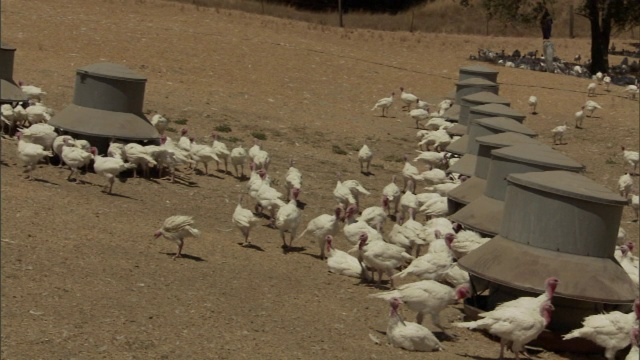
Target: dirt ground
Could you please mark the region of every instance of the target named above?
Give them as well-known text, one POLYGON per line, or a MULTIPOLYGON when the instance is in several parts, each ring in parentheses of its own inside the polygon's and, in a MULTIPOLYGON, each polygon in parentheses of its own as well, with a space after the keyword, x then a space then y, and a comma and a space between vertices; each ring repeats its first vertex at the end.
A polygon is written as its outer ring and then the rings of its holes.
MULTIPOLYGON (((378 290, 355 279, 328 274, 326 265, 315 256, 319 249, 306 238, 297 243, 307 250, 284 255, 277 231, 260 225, 251 235, 257 250, 240 246, 241 236, 230 220, 238 195, 246 191, 245 183, 220 172, 191 175, 191 183, 137 179, 115 184, 113 197, 99 191, 106 180, 88 172, 85 185, 66 181, 68 170, 40 164, 33 174, 41 181, 23 181, 14 139, 2 139, 2 333, 1 359, 317 359, 324 358, 357 359, 422 358, 426 355, 384 346, 388 304, 365 296, 378 290), (185 242, 186 259, 170 260, 176 245, 152 236, 168 215, 192 215, 203 236, 185 242), (368 335, 381 339, 384 345, 375 345, 368 335)), ((270 175, 281 183, 291 155, 303 173, 303 225, 320 214, 332 212, 336 170, 363 183, 373 194, 362 201, 364 206, 378 205, 380 191, 403 166, 396 160, 416 149, 414 122, 395 103, 389 119, 369 110, 377 100, 402 86, 423 98, 435 102, 453 90, 459 68, 478 47, 526 51, 541 47, 540 39, 483 37, 344 30, 230 11, 219 11, 157 0, 103 0, 31 1, 3 0, 2 5, 2 41, 17 47, 14 79, 42 87, 48 93, 44 101, 59 112, 71 102, 76 68, 103 61, 121 63, 147 77, 145 109, 150 115, 158 111, 172 119, 186 119, 190 132, 203 140, 217 125, 228 124, 233 130, 223 136, 236 138, 249 147, 252 143, 251 132, 263 132, 268 137, 263 146, 273 158, 270 175), (374 151, 373 176, 360 175, 356 152, 366 138, 374 151), (332 152, 334 144, 348 151, 347 156, 332 152)), ((567 144, 555 148, 587 166, 586 176, 615 190, 622 168, 621 145, 638 150, 639 105, 614 88, 609 94, 599 87, 596 99, 604 108, 585 120, 584 130, 568 129, 567 144)), ((527 113, 527 98, 534 93, 539 98, 538 115, 529 115, 524 124, 540 133, 540 141, 551 144, 550 129, 572 118, 584 101, 589 80, 499 67, 500 95, 512 100, 512 107, 527 113)), ((433 359, 495 359, 500 346, 479 332, 450 328, 455 338, 444 342, 445 351, 427 355, 433 359)), ((589 52, 587 39, 556 39, 556 50, 562 59, 589 52)), ((622 222, 629 239, 638 240, 638 223, 632 223, 633 211, 625 207, 622 222)), ((445 325, 462 318, 460 304, 444 311, 445 325)), ((539 353, 542 359, 583 358, 575 354, 539 353)), ((348 248, 338 237, 337 248, 348 248)))

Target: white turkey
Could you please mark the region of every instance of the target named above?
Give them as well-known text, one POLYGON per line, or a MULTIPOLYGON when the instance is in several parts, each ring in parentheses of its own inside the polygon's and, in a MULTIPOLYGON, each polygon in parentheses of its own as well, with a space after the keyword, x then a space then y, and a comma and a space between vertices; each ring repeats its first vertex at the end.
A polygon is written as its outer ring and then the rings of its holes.
POLYGON ((17 122, 17 118, 15 115, 14 110, 10 104, 2 104, 0 107, 0 118, 2 121, 2 132, 8 135, 12 135, 16 128, 17 122))
POLYGON ((394 281, 393 277, 398 267, 403 266, 412 261, 414 257, 410 255, 401 247, 381 241, 368 241, 368 237, 367 233, 361 233, 359 239, 360 239, 358 247, 359 256, 365 265, 375 270, 378 274, 378 285, 380 285, 382 280, 382 273, 386 274, 390 279, 391 288, 394 288, 394 281))
POLYGON ((23 164, 26 168, 24 172, 27 174, 26 179, 33 180, 31 173, 36 167, 37 163, 46 157, 53 157, 53 152, 45 150, 43 146, 24 141, 23 136, 21 132, 17 132, 16 135, 18 139, 18 143, 17 152, 18 158, 23 164))
POLYGON ((418 143, 419 149, 422 149, 424 144, 425 150, 429 151, 434 150, 439 152, 444 151, 453 140, 446 130, 440 129, 439 130, 433 131, 423 137, 421 141, 418 143))
POLYGON ((366 189, 363 186, 359 181, 353 179, 342 181, 342 173, 337 173, 338 178, 341 182, 341 185, 349 189, 355 201, 356 206, 360 207, 360 195, 370 195, 370 192, 366 189))
POLYGON ((61 158, 62 150, 64 146, 65 142, 75 143, 75 139, 72 137, 68 135, 60 135, 55 138, 52 145, 52 149, 54 154, 58 156, 59 162, 59 167, 63 167, 64 163, 61 158))
POLYGON ((587 116, 592 117, 594 112, 594 111, 598 109, 602 109, 602 108, 599 104, 594 101, 590 100, 589 100, 585 103, 584 108, 584 109, 589 115, 587 116))
POLYGON ((538 99, 537 97, 532 95, 533 96, 530 96, 528 100, 528 104, 531 109, 531 114, 535 115, 537 114, 536 109, 538 103, 538 99))
POLYGON ((342 208, 338 206, 334 210, 334 215, 324 214, 320 215, 310 221, 304 231, 299 235, 297 239, 302 238, 308 231, 316 239, 320 248, 320 258, 324 260, 325 258, 325 249, 326 243, 325 243, 327 235, 335 236, 340 231, 340 221, 342 208))
POLYGON ((634 194, 629 196, 628 201, 629 206, 632 208, 636 215, 635 220, 637 223, 640 219, 639 214, 640 200, 640 196, 636 194, 634 194))
POLYGON ((182 257, 182 249, 184 245, 184 239, 190 237, 200 237, 200 231, 192 227, 194 221, 192 217, 179 215, 169 217, 165 220, 162 227, 153 234, 155 238, 162 236, 166 239, 177 244, 178 248, 176 253, 173 257, 174 261, 177 257, 182 257))
POLYGON ((348 208, 352 204, 356 205, 356 200, 349 187, 345 186, 340 179, 340 176, 338 176, 338 180, 334 189, 333 192, 334 197, 338 203, 338 204, 343 206, 343 208, 348 208))
POLYGON ((291 247, 293 240, 296 238, 297 230, 300 224, 301 218, 301 212, 297 206, 297 202, 293 199, 279 208, 275 218, 275 225, 278 229, 283 242, 283 248, 291 247), (285 232, 290 232, 290 241, 288 246, 285 240, 285 232))
POLYGON ((390 300, 391 308, 391 312, 389 317, 389 321, 386 332, 388 340, 393 346, 411 351, 420 351, 424 352, 439 351, 444 349, 433 333, 425 327, 419 324, 411 322, 406 322, 399 316, 398 309, 403 302, 399 298, 394 298, 390 300))
POLYGON ((591 97, 592 96, 596 96, 596 90, 597 84, 595 83, 590 83, 587 88, 587 96, 591 97))
POLYGON ((630 332, 629 336, 632 347, 629 352, 625 358, 625 360, 636 360, 640 359, 640 351, 639 347, 640 337, 640 329, 636 325, 630 332))
POLYGON ((413 94, 406 92, 403 87, 400 87, 401 93, 400 97, 401 101, 405 103, 406 104, 402 107, 407 109, 407 111, 411 111, 411 106, 412 104, 417 102, 418 98, 413 94))
POLYGON ((413 180, 408 180, 408 189, 401 197, 400 199, 401 217, 406 218, 409 208, 413 208, 414 210, 418 208, 418 200, 415 194, 414 195, 414 190, 415 186, 413 180))
POLYGON ((519 359, 520 352, 524 350, 525 345, 539 336, 551 320, 551 314, 554 309, 553 305, 547 301, 542 304, 536 311, 525 310, 517 308, 496 309, 490 312, 484 313, 484 317, 476 321, 468 322, 454 323, 455 326, 471 329, 483 329, 500 338, 500 359, 504 358, 504 349, 507 344, 511 343, 511 349, 515 355, 515 360, 519 359))
POLYGON ((584 111, 585 107, 584 104, 581 108, 581 110, 575 113, 574 116, 575 124, 575 128, 582 128, 583 121, 585 117, 585 113, 584 111))
POLYGON ((368 297, 381 299, 389 301, 393 298, 400 298, 409 309, 417 312, 416 323, 423 324, 423 319, 425 314, 430 314, 433 324, 442 330, 445 330, 440 321, 440 314, 448 305, 452 305, 467 298, 471 295, 471 290, 469 284, 464 284, 457 287, 455 289, 432 280, 423 280, 416 282, 410 283, 399 286, 397 290, 388 291, 375 294, 368 295, 368 297))
POLYGON ((605 85, 605 91, 610 91, 611 77, 607 75, 605 75, 603 79, 604 87, 605 85))
POLYGON ((404 158, 405 163, 402 172, 404 184, 402 191, 403 192, 407 190, 407 185, 410 180, 415 184, 415 182, 422 179, 420 172, 417 167, 416 167, 410 163, 406 154, 405 153, 404 158))
POLYGON ((623 244, 620 248, 621 253, 621 257, 620 264, 630 278, 634 286, 634 290, 637 296, 639 295, 640 279, 639 280, 640 268, 640 264, 637 258, 635 260, 632 255, 628 246, 623 244))
MULTIPOLYGON (((43 146, 44 150, 49 151, 53 151, 53 143, 58 135, 55 130, 53 126, 46 124, 43 123, 31 125, 29 128, 21 128, 19 129, 22 134, 22 137, 24 141, 43 146)), ((49 158, 46 158, 47 162, 49 163, 49 158)))
POLYGON ((248 151, 248 155, 252 163, 254 160, 255 156, 259 153, 261 149, 261 145, 259 143, 257 139, 254 139, 254 144, 248 151))
MULTIPOLYGON (((227 147, 224 143, 218 140, 218 134, 214 132, 210 136, 214 139, 211 147, 218 158, 223 160, 225 168, 225 174, 229 173, 228 172, 228 163, 230 156, 230 152, 227 147)), ((219 171, 219 161, 217 161, 217 168, 219 171)))
POLYGON ((247 156, 247 152, 241 145, 232 149, 230 153, 230 159, 235 171, 237 177, 239 178, 244 176, 244 165, 246 161, 247 156), (239 173, 238 168, 241 168, 239 173))
POLYGON ((428 191, 428 192, 432 192, 444 197, 446 197, 450 191, 454 189, 467 179, 467 177, 465 176, 461 176, 459 180, 460 181, 456 181, 444 183, 426 187, 424 189, 428 191))
POLYGON ((435 131, 440 130, 446 130, 450 128, 455 124, 453 123, 448 121, 444 118, 439 117, 435 117, 430 119, 425 126, 426 129, 429 130, 435 131))
POLYGON ((470 283, 470 278, 468 273, 460 268, 456 261, 448 270, 443 273, 440 280, 442 283, 450 285, 456 287, 460 285, 470 283))
POLYGON ((409 264, 410 265, 400 272, 394 275, 393 278, 404 278, 409 275, 412 275, 422 280, 430 280, 441 281, 443 274, 453 265, 453 259, 450 252, 440 252, 436 253, 428 253, 417 258, 409 264))
POLYGON ((176 145, 179 149, 184 150, 182 151, 190 152, 191 148, 192 140, 193 139, 188 136, 187 137, 188 132, 188 128, 182 128, 180 132, 181 136, 178 141, 176 145))
POLYGON ((97 175, 106 177, 108 182, 105 186, 103 190, 110 194, 112 193, 112 190, 115 179, 120 173, 127 170, 136 168, 136 164, 126 163, 121 159, 109 157, 103 157, 97 154, 96 148, 92 148, 91 151, 94 161, 93 169, 97 175))
POLYGON ((410 117, 414 120, 415 120, 416 128, 417 129, 421 128, 420 123, 422 121, 429 119, 430 115, 428 108, 424 109, 425 108, 417 108, 419 109, 414 109, 409 111, 407 114, 410 117))
POLYGON ((195 167, 196 169, 199 162, 203 164, 205 171, 205 175, 208 175, 208 163, 212 161, 220 162, 220 160, 216 154, 216 151, 211 147, 207 145, 203 144, 196 144, 193 138, 191 142, 190 153, 191 159, 196 162, 195 167))
POLYGON ((376 108, 380 108, 382 112, 382 117, 386 117, 388 113, 388 110, 391 106, 393 102, 393 98, 395 94, 393 91, 390 96, 379 100, 377 102, 371 110, 372 111, 378 109, 376 108))
POLYGON ((382 191, 383 196, 385 196, 387 200, 387 211, 389 215, 391 215, 390 211, 391 205, 393 203, 394 215, 398 212, 398 208, 400 200, 402 194, 399 188, 395 183, 396 179, 396 175, 393 175, 390 183, 385 186, 382 191))
POLYGON ((623 159, 623 171, 625 170, 628 165, 629 165, 634 168, 633 169, 633 173, 637 173, 639 161, 640 161, 640 156, 639 152, 635 151, 626 150, 625 146, 621 146, 623 159))
POLYGON ((463 257, 482 245, 492 239, 490 238, 483 238, 481 235, 474 231, 468 230, 461 230, 457 234, 453 234, 453 240, 451 244, 451 250, 455 258, 459 259, 463 257))
POLYGON ((357 278, 361 278, 363 269, 357 258, 345 252, 333 247, 333 236, 327 235, 325 239, 326 246, 327 264, 329 272, 337 274, 357 278))
POLYGON ((249 237, 251 229, 259 223, 260 219, 254 215, 252 211, 248 209, 242 208, 242 195, 240 195, 238 201, 237 205, 232 216, 232 222, 239 228, 241 232, 244 237, 244 241, 243 246, 250 245, 249 237))
POLYGON ((302 186, 302 174, 295 166, 295 161, 291 158, 289 162, 289 167, 285 175, 285 188, 288 194, 291 194, 297 200, 300 194, 302 186))
POLYGON ((43 123, 48 123, 52 117, 54 113, 52 109, 40 103, 39 103, 28 106, 25 110, 27 122, 31 125, 43 123))
POLYGON ((443 217, 449 215, 448 201, 447 198, 448 197, 440 196, 430 200, 426 202, 420 207, 418 211, 423 214, 424 214, 427 220, 430 220, 434 218, 443 217))
POLYGON ((365 142, 358 152, 358 158, 360 165, 360 172, 364 174, 370 174, 370 165, 373 157, 373 153, 366 143, 366 140, 365 142), (366 173, 364 167, 366 163, 366 173))
POLYGON ((358 245, 360 240, 360 236, 364 231, 368 236, 370 241, 384 241, 382 236, 379 232, 364 221, 356 221, 355 216, 358 212, 356 205, 349 205, 345 212, 345 224, 343 228, 343 232, 348 243, 352 245, 358 245))
POLYGON ((276 226, 276 208, 283 207, 288 204, 280 199, 283 195, 269 185, 266 172, 263 168, 257 171, 261 181, 255 183, 258 184, 250 189, 250 194, 257 202, 255 209, 256 213, 261 213, 264 208, 270 211, 271 221, 271 226, 276 226))
POLYGON ((369 207, 363 210, 360 217, 355 220, 360 221, 364 221, 368 223, 371 227, 376 228, 378 232, 382 232, 382 228, 387 218, 387 212, 389 207, 387 198, 383 195, 381 201, 381 206, 375 206, 369 207))
POLYGON ((419 175, 429 186, 451 182, 452 181, 449 177, 445 172, 445 171, 437 168, 433 168, 423 172, 419 175))
POLYGON ((587 339, 606 349, 605 350, 605 357, 609 360, 614 360, 617 352, 630 344, 630 339, 629 334, 634 327, 636 327, 640 318, 640 299, 636 299, 633 306, 633 311, 627 314, 617 311, 606 313, 593 315, 585 317, 582 323, 583 327, 576 329, 563 336, 563 340, 567 340, 579 337, 587 339))
POLYGON ((428 107, 434 105, 422 100, 418 99, 416 101, 416 107, 420 109, 423 109, 428 110, 428 107))
POLYGON ((137 168, 138 166, 142 168, 144 176, 148 176, 150 166, 151 167, 155 167, 158 163, 149 155, 147 153, 142 145, 135 143, 129 143, 124 146, 125 157, 127 161, 137 166, 134 169, 134 178, 137 177, 137 168))
POLYGON ((440 152, 426 151, 422 151, 416 150, 419 154, 417 157, 413 159, 413 162, 420 162, 428 166, 430 170, 434 168, 441 168, 445 166, 449 155, 446 155, 449 153, 440 152))
POLYGON ((256 169, 263 169, 268 170, 270 163, 271 159, 270 158, 270 154, 266 151, 261 149, 256 152, 254 157, 253 158, 253 162, 255 165, 256 169))
POLYGON ((40 88, 32 85, 25 85, 20 81, 19 80, 19 85, 23 93, 26 95, 28 99, 33 99, 38 101, 42 101, 42 96, 48 94, 40 88))
POLYGON ((165 148, 169 151, 170 155, 167 157, 170 161, 168 165, 169 170, 171 175, 171 182, 175 182, 175 173, 177 165, 186 165, 190 168, 191 166, 195 166, 195 161, 191 159, 189 152, 181 149, 177 147, 175 143, 168 137, 162 134, 161 139, 161 146, 165 148))
POLYGON ((71 170, 67 180, 71 180, 74 176, 79 170, 81 168, 87 165, 93 158, 93 154, 77 147, 75 147, 75 144, 67 140, 64 143, 61 153, 61 157, 64 162, 71 170))
POLYGON ((126 156, 124 148, 125 144, 118 142, 113 139, 110 142, 107 152, 107 156, 109 157, 116 158, 123 160, 127 157, 126 156))
POLYGON ((565 121, 563 124, 564 125, 560 125, 552 129, 551 131, 553 138, 553 144, 556 145, 563 145, 563 138, 567 130, 567 125, 565 121))
POLYGON ((598 71, 594 76, 593 78, 597 81, 597 84, 602 85, 603 80, 604 78, 604 74, 602 72, 598 71))
POLYGON ((630 99, 634 99, 638 96, 639 92, 639 88, 637 84, 635 85, 628 85, 623 91, 627 94, 630 99))
MULTIPOLYGON (((496 310, 509 308, 526 309, 530 310, 535 312, 544 302, 551 302, 554 295, 557 287, 559 283, 558 279, 554 277, 550 277, 545 280, 545 292, 537 297, 520 297, 516 299, 506 302, 499 304, 496 308, 496 310)), ((484 316, 482 313, 480 316, 484 316)))
POLYGON ((169 122, 165 117, 160 114, 157 114, 153 115, 150 121, 151 123, 156 129, 160 135, 163 135, 165 131, 168 126, 169 122))
POLYGON ((618 188, 620 196, 627 198, 633 186, 633 179, 629 173, 626 173, 619 178, 618 183, 618 188))

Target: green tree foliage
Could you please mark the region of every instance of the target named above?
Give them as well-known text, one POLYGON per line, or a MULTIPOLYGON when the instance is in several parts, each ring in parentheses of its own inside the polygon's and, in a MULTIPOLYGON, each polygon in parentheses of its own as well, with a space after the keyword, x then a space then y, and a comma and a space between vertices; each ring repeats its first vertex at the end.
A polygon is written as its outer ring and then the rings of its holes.
MULTIPOLYGON (((592 42, 591 47, 591 72, 594 73, 598 71, 605 72, 609 69, 608 58, 608 52, 611 35, 617 31, 622 31, 640 25, 640 0, 581 0, 577 7, 577 14, 585 17, 590 21, 592 42)), ((473 3, 478 3, 485 11, 489 19, 495 19, 504 22, 533 23, 538 20, 547 7, 553 15, 553 6, 556 0, 460 0, 461 6, 469 6, 473 3)))
POLYGON ((592 73, 599 71, 605 72, 609 69, 608 52, 611 35, 617 31, 627 30, 631 27, 640 25, 640 0, 583 0, 582 4, 577 8, 577 13, 585 17, 590 21, 591 29, 591 60, 592 58, 591 69, 592 73))

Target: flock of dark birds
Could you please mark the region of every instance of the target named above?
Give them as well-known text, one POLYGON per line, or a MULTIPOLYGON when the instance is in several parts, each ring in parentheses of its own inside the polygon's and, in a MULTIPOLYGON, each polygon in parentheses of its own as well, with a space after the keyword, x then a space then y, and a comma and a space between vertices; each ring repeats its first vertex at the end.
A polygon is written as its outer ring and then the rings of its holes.
MULTIPOLYGON (((522 52, 517 49, 510 54, 506 53, 504 49, 500 51, 494 51, 490 49, 479 48, 476 54, 472 53, 469 57, 470 60, 484 61, 503 66, 530 70, 547 72, 547 64, 545 58, 538 50, 526 52, 522 52)), ((609 51, 609 54, 625 56, 619 64, 610 66, 609 70, 607 73, 611 79, 611 83, 621 86, 634 85, 640 76, 640 65, 637 59, 629 60, 629 58, 640 58, 640 43, 636 44, 631 44, 636 48, 635 52, 624 49, 617 51, 614 43, 609 51)), ((591 79, 594 75, 589 71, 591 60, 589 59, 582 61, 582 56, 579 54, 574 57, 572 62, 563 60, 555 55, 553 59, 554 73, 569 75, 591 79)))

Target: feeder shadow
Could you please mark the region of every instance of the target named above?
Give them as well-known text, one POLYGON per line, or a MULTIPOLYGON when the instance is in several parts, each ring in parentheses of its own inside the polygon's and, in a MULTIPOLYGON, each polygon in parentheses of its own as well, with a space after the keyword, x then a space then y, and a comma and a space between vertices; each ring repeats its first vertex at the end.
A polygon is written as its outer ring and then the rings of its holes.
MULTIPOLYGON (((186 254, 182 253, 180 258, 178 258, 175 260, 182 259, 186 259, 198 262, 205 262, 206 260, 200 257, 193 255, 186 254)), ((173 253, 167 252, 161 252, 161 253, 172 257, 176 255, 176 254, 174 251, 173 253)))
POLYGON ((241 242, 236 244, 240 245, 242 247, 251 249, 263 252, 265 251, 264 249, 257 245, 249 243, 245 243, 241 242))

